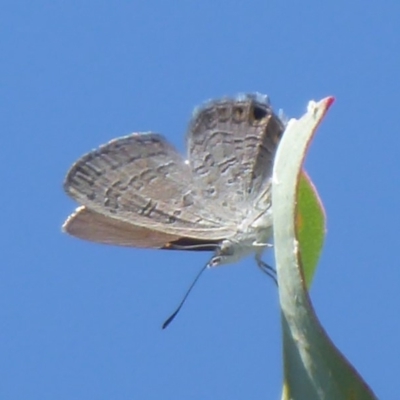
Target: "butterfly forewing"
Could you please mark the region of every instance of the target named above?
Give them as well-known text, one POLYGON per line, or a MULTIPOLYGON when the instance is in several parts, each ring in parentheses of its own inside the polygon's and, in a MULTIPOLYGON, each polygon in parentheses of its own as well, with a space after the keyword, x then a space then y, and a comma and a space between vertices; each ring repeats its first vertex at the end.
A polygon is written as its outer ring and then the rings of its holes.
POLYGON ((160 135, 149 133, 147 134, 134 134, 114 140, 89 153, 76 162, 67 175, 64 186, 67 193, 81 204, 99 214, 140 227, 165 233, 174 236, 219 239, 231 234, 235 229, 222 222, 221 217, 207 209, 201 198, 197 194, 192 181, 191 170, 180 154, 160 135))

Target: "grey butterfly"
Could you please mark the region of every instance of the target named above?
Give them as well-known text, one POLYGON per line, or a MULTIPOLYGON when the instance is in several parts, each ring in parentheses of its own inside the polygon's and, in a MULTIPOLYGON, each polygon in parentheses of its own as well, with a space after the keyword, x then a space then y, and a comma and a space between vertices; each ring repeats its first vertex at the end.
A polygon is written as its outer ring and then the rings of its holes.
POLYGON ((102 243, 147 248, 193 250, 213 250, 214 254, 206 266, 211 267, 234 262, 247 255, 254 253, 258 265, 266 267, 261 260, 262 251, 269 246, 272 232, 271 181, 273 161, 278 144, 285 128, 284 122, 274 113, 266 96, 256 95, 243 95, 233 99, 225 99, 209 102, 195 112, 188 128, 187 139, 188 156, 187 160, 170 145, 163 136, 153 133, 136 133, 113 140, 80 158, 68 172, 64 185, 66 193, 82 205, 63 224, 64 231, 79 238, 102 243))

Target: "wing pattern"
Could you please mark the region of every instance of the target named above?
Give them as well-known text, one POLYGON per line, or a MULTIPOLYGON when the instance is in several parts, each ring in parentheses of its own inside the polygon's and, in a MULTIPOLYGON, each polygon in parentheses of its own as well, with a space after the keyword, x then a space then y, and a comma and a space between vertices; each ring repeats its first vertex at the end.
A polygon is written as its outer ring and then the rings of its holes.
POLYGON ((85 155, 74 164, 68 173, 64 185, 66 192, 82 205, 65 223, 64 229, 72 235, 97 242, 145 247, 163 247, 165 243, 177 243, 184 247, 194 243, 215 245, 218 241, 235 235, 240 224, 247 218, 254 219, 270 207, 270 183, 273 161, 277 146, 285 126, 273 112, 268 102, 258 96, 249 95, 234 100, 225 99, 209 103, 196 112, 189 126, 187 137, 188 162, 160 135, 152 133, 137 133, 116 139, 85 155))
POLYGON ((237 100, 223 100, 210 103, 197 112, 193 119, 187 138, 190 164, 192 170, 194 185, 201 190, 202 197, 213 201, 215 207, 231 209, 233 213, 247 212, 252 203, 260 194, 271 178, 273 161, 277 146, 284 130, 284 126, 280 119, 274 114, 268 102, 259 96, 247 96, 237 100))
POLYGON ((114 140, 84 156, 73 165, 66 178, 64 186, 67 193, 81 204, 98 213, 107 215, 125 222, 175 235, 187 234, 191 230, 196 237, 209 236, 214 229, 216 237, 227 235, 227 230, 219 221, 220 217, 210 214, 203 206, 192 185, 191 171, 181 155, 160 135, 149 133, 147 134, 134 134, 114 140))

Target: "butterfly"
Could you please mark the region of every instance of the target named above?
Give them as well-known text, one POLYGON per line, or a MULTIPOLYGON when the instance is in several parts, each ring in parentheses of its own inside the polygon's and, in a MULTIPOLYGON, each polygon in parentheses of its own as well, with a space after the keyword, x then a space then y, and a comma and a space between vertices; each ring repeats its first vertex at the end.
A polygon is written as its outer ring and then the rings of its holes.
POLYGON ((115 139, 80 158, 69 170, 64 183, 65 192, 81 205, 64 221, 63 230, 73 236, 95 242, 125 246, 162 249, 197 250, 213 250, 214 254, 206 266, 211 267, 234 262, 249 254, 254 253, 258 264, 262 266, 261 255, 265 248, 271 246, 272 226, 271 181, 274 156, 285 127, 284 122, 274 113, 266 96, 255 94, 208 102, 194 112, 186 137, 188 151, 187 160, 161 135, 154 133, 135 133, 115 139))

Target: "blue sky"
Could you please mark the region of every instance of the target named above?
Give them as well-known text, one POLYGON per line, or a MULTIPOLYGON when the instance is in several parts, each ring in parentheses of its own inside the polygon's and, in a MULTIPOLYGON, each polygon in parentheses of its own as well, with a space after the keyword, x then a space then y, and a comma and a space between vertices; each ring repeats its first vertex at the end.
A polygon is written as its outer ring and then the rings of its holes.
POLYGON ((400 224, 400 115, 399 110, 400 72, 400 5, 397 1, 375 2, 264 1, 232 2, 220 0, 194 2, 132 1, 38 2, 3 1, 0 7, 0 47, 3 60, 0 65, 0 121, 2 132, 0 182, 2 215, 0 285, 0 398, 5 399, 213 399, 280 398, 282 371, 279 308, 276 288, 257 268, 252 259, 205 273, 179 316, 166 332, 159 327, 174 309, 198 270, 209 259, 206 253, 167 252, 109 247, 80 241, 62 234, 59 226, 76 205, 61 190, 67 168, 81 155, 113 138, 139 130, 160 132, 184 152, 184 134, 193 108, 207 99, 256 91, 269 94, 276 109, 282 108, 288 116, 301 116, 309 100, 332 95, 337 98, 310 148, 306 166, 323 199, 328 217, 328 235, 311 293, 316 312, 331 338, 380 397, 394 400, 399 390, 400 350, 400 269, 398 232, 400 224))

